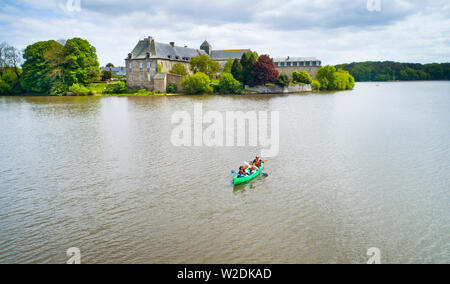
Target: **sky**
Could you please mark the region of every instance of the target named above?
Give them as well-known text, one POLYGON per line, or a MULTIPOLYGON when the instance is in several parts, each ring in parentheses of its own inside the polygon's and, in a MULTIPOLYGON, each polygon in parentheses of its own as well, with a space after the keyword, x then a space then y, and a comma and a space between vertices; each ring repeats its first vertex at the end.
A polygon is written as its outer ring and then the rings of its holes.
POLYGON ((159 42, 174 42, 178 45, 198 48, 205 39, 216 49, 251 49, 261 54, 268 54, 272 57, 316 57, 326 64, 335 64, 365 61, 391 61, 424 63, 441 62, 450 62, 450 1, 444 0, 245 0, 83 0, 0 0, 0 40, 21 49, 37 41, 66 39, 76 37, 87 39, 96 48, 101 66, 111 62, 117 66, 124 66, 124 59, 140 39, 152 36, 159 42))

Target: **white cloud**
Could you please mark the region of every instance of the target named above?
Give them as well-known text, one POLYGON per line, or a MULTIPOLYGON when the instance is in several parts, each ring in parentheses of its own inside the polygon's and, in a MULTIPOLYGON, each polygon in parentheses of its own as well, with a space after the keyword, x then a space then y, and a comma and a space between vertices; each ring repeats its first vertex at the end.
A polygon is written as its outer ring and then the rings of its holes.
POLYGON ((130 2, 114 0, 82 0, 82 11, 76 14, 64 11, 66 0, 33 1, 29 0, 3 0, 0 4, 0 39, 22 48, 31 43, 41 40, 80 37, 88 39, 97 49, 101 63, 112 62, 117 65, 124 65, 123 60, 139 40, 150 35, 163 42, 175 41, 179 45, 198 47, 205 38, 216 48, 249 48, 275 57, 292 56, 314 56, 329 64, 368 60, 386 60, 420 62, 448 61, 449 55, 450 11, 448 2, 435 0, 420 1, 410 0, 382 1, 382 13, 371 13, 365 10, 366 0, 347 0, 243 1, 211 1, 197 0, 189 1, 155 0, 150 1, 136 0, 130 2))

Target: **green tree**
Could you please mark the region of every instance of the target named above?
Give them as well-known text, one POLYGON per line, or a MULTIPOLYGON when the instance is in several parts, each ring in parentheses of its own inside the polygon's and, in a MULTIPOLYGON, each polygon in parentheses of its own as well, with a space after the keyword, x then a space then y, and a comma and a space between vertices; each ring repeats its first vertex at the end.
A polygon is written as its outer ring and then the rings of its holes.
POLYGON ((339 69, 336 73, 336 80, 335 89, 340 90, 349 90, 353 89, 355 85, 355 81, 353 77, 354 76, 351 76, 349 72, 342 69, 339 69))
POLYGON ((240 82, 243 82, 243 67, 240 62, 239 60, 234 60, 234 62, 231 69, 231 73, 236 80, 240 82))
POLYGON ((55 41, 51 40, 50 41, 38 42, 27 47, 24 52, 23 56, 25 61, 23 65, 22 64, 23 72, 21 78, 20 78, 22 86, 26 91, 40 93, 49 93, 53 84, 58 81, 63 82, 64 78, 62 72, 55 72, 56 66, 60 66, 64 47, 55 41))
POLYGON ((211 82, 210 77, 204 73, 200 72, 198 72, 194 74, 189 76, 184 77, 182 81, 182 86, 185 93, 190 94, 207 94, 212 93, 213 90, 211 86, 210 87, 211 82))
POLYGON ((289 76, 287 74, 283 73, 281 73, 278 78, 276 84, 281 87, 285 87, 289 86, 290 82, 289 76))
POLYGON ((315 80, 313 80, 311 84, 312 90, 317 91, 321 89, 321 85, 319 81, 315 80))
POLYGON ((321 89, 324 90, 334 90, 336 89, 337 81, 336 68, 332 66, 328 65, 323 67, 322 67, 318 70, 317 77, 317 78, 321 85, 321 89))
POLYGON ((186 76, 188 73, 184 65, 180 63, 175 63, 169 73, 184 76, 186 76))
POLYGON ((112 73, 110 71, 104 70, 102 72, 102 81, 106 81, 111 80, 112 76, 112 73))
POLYGON ((222 69, 222 73, 231 73, 232 71, 232 67, 235 61, 234 59, 229 59, 226 63, 223 70, 222 69))
POLYGON ((218 85, 219 93, 224 94, 241 94, 242 92, 242 85, 239 81, 235 79, 231 73, 222 73, 220 76, 218 85))
POLYGON ((301 72, 294 71, 293 74, 293 79, 294 83, 300 83, 307 84, 311 84, 313 80, 309 73, 305 71, 299 71, 301 72))
POLYGON ((201 72, 207 75, 211 78, 219 71, 220 66, 218 62, 213 60, 209 57, 206 55, 202 55, 200 56, 194 57, 190 59, 191 70, 195 73, 201 72))
POLYGON ((85 85, 92 82, 100 80, 100 75, 99 64, 95 48, 86 40, 79 38, 72 38, 74 39, 67 40, 64 51, 66 61, 65 70, 65 83, 70 86, 77 83, 85 85))
POLYGON ((241 59, 240 62, 242 66, 243 70, 242 75, 242 81, 245 85, 249 85, 252 78, 253 64, 257 61, 259 57, 257 53, 250 51, 244 54, 243 54, 241 59))
POLYGON ((114 64, 110 63, 109 62, 106 66, 107 68, 111 68, 115 67, 114 64))
POLYGON ((156 72, 157 70, 157 73, 162 73, 162 67, 159 63, 157 66, 156 72))

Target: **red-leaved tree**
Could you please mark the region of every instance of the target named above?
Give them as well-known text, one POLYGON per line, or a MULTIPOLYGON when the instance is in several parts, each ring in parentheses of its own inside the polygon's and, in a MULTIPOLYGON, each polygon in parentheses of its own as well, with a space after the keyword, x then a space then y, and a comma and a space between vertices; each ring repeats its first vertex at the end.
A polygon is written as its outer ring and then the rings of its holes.
POLYGON ((279 72, 275 67, 272 59, 267 55, 261 55, 256 62, 253 63, 253 69, 251 73, 251 78, 250 82, 253 86, 264 85, 268 83, 276 83, 279 76, 279 72))

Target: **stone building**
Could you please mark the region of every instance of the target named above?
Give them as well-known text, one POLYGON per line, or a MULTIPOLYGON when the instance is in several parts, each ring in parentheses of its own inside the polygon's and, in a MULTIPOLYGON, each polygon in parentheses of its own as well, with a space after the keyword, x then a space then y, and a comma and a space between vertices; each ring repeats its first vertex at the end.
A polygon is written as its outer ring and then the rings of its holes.
POLYGON ((322 62, 316 58, 312 57, 296 57, 292 58, 289 57, 285 58, 278 58, 274 59, 274 63, 276 68, 280 73, 287 73, 292 80, 292 73, 295 71, 306 71, 310 74, 313 79, 316 79, 317 72, 321 66, 322 62))
MULTIPOLYGON (((201 45, 200 49, 196 49, 176 46, 174 42, 168 44, 156 42, 151 36, 147 38, 139 41, 137 45, 125 60, 126 66, 127 85, 131 88, 152 90, 164 92, 167 84, 172 82, 179 85, 180 79, 168 74, 172 68, 174 64, 179 63, 183 64, 188 72, 191 73, 189 63, 191 58, 202 55, 207 55, 212 59, 218 61, 223 67, 228 59, 240 59, 248 50, 213 50, 211 45, 206 41, 201 45), (164 75, 158 75, 158 65, 161 69, 159 73, 164 75), (159 81, 155 85, 155 79, 159 81)), ((182 90, 180 85, 178 89, 182 90)))

